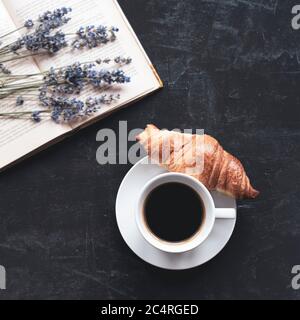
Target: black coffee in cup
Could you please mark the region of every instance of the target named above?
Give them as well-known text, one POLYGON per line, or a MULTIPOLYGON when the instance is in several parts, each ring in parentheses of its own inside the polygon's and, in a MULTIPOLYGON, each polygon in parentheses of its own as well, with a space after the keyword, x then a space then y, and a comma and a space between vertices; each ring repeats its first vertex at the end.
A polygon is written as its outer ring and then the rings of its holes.
POLYGON ((205 218, 205 211, 203 203, 197 192, 193 188, 181 183, 176 182, 174 183, 165 183, 155 188, 147 197, 144 203, 144 217, 146 225, 155 236, 160 239, 169 242, 182 242, 190 239, 199 231, 205 218))

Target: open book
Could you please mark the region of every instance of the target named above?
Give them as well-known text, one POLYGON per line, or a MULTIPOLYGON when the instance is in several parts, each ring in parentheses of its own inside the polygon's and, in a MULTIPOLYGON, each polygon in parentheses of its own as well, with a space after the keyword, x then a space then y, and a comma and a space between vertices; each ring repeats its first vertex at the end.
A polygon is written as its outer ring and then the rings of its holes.
MULTIPOLYGON (((121 87, 120 92, 121 99, 111 105, 104 106, 95 114, 74 124, 57 124, 50 120, 44 120, 38 124, 28 119, 0 119, 0 171, 19 160, 61 139, 70 133, 99 119, 129 104, 162 87, 162 83, 118 4, 116 0, 21 0, 0 0, 0 36, 18 28, 24 25, 24 20, 37 18, 43 12, 66 6, 74 10, 70 13, 71 21, 61 29, 66 33, 74 33, 80 26, 93 25, 116 26, 119 30, 116 41, 94 49, 73 51, 67 48, 50 57, 44 55, 15 62, 11 62, 7 65, 14 74, 29 74, 47 71, 51 67, 62 67, 78 61, 85 62, 111 57, 124 56, 132 58, 133 62, 129 65, 121 68, 131 77, 131 82, 121 87)), ((1 112, 9 112, 16 109, 16 103, 14 99, 6 100, 0 100, 1 112)), ((18 38, 21 34, 15 33, 9 38, 10 43, 18 38)), ((84 92, 79 98, 84 99, 86 95, 94 95, 89 92, 84 92)), ((30 102, 25 102, 24 108, 30 108, 30 102)))

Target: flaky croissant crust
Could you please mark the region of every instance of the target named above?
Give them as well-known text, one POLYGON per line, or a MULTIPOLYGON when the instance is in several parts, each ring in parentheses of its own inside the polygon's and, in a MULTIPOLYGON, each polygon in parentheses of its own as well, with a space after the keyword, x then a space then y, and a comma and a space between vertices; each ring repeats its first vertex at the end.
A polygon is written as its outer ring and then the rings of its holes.
POLYGON ((153 125, 148 125, 146 129, 136 138, 143 146, 150 158, 166 169, 171 172, 179 172, 188 174, 194 177, 200 181, 211 191, 215 190, 221 192, 238 199, 245 198, 256 198, 259 192, 252 187, 248 177, 241 162, 236 158, 224 150, 217 140, 207 134, 203 136, 188 134, 184 134, 177 132, 164 130, 160 130, 153 125), (165 145, 169 146, 168 154, 167 158, 162 151, 165 145), (202 143, 198 143, 199 138, 203 139, 202 143), (202 162, 202 167, 200 168, 202 162))

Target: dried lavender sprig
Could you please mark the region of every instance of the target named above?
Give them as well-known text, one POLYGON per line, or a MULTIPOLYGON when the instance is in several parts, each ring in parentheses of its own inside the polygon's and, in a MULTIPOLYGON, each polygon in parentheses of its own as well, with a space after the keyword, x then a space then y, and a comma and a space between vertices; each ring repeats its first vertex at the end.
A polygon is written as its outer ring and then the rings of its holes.
POLYGON ((70 99, 63 97, 47 97, 47 109, 44 109, 32 111, 24 111, 10 112, 0 113, 0 118, 17 118, 24 119, 24 116, 28 116, 36 122, 40 122, 42 120, 42 116, 46 114, 50 118, 57 123, 64 122, 68 122, 76 120, 81 118, 90 116, 100 110, 103 105, 109 105, 116 101, 120 99, 120 95, 106 95, 106 94, 99 97, 91 97, 87 98, 85 102, 74 98, 70 99))
POLYGON ((6 94, 12 91, 25 90, 33 88, 37 89, 43 87, 47 88, 52 87, 58 93, 78 93, 87 85, 91 85, 96 88, 100 88, 106 85, 122 84, 130 82, 130 77, 127 76, 123 70, 118 69, 110 70, 102 69, 98 70, 95 68, 96 64, 88 64, 74 63, 73 65, 58 69, 51 68, 48 72, 44 74, 43 78, 23 81, 24 82, 9 83, 1 82, 0 89, 0 99, 2 94, 6 94))
MULTIPOLYGON (((124 71, 118 69, 108 70, 104 69, 96 70, 96 63, 79 63, 79 62, 70 66, 59 68, 53 68, 46 72, 27 75, 18 75, 16 79, 11 78, 0 78, 0 99, 6 99, 10 97, 17 97, 21 95, 25 97, 37 97, 41 102, 48 93, 64 95, 67 94, 78 94, 87 86, 103 89, 116 84, 122 84, 130 82, 130 77, 127 76, 124 71)), ((124 60, 128 63, 132 62, 130 58, 124 58, 116 57, 114 61, 124 60)), ((106 58, 100 63, 110 63, 111 59, 106 58)))
POLYGON ((119 29, 115 27, 111 27, 109 28, 106 26, 101 25, 97 26, 91 25, 90 26, 82 27, 76 32, 77 37, 75 39, 72 43, 71 46, 75 49, 90 48, 94 48, 104 44, 107 44, 108 42, 112 42, 116 40, 116 34, 119 30, 119 29))
POLYGON ((31 29, 38 23, 37 29, 49 30, 57 28, 67 23, 68 23, 71 18, 65 16, 72 11, 72 8, 68 8, 64 7, 63 8, 52 10, 54 11, 47 11, 40 15, 38 19, 35 21, 31 19, 26 20, 23 26, 20 27, 3 35, 0 36, 0 40, 8 36, 25 28, 25 29, 29 30, 31 29))
POLYGON ((108 105, 121 98, 119 95, 101 95, 103 96, 94 98, 90 97, 84 102, 80 100, 74 98, 70 99, 63 97, 54 98, 50 98, 50 106, 52 110, 51 116, 52 120, 58 123, 61 121, 65 122, 69 122, 79 118, 89 116, 95 113, 100 109, 102 105, 108 105))
MULTIPOLYGON (((69 22, 70 18, 65 16, 73 9, 64 7, 53 11, 47 11, 38 18, 37 22, 37 26, 34 32, 23 36, 12 43, 0 48, 1 63, 22 59, 31 56, 26 54, 22 55, 22 53, 31 52, 33 56, 38 52, 42 51, 41 54, 46 52, 52 54, 67 46, 67 41, 63 32, 59 31, 52 35, 51 31, 69 22), (19 57, 15 57, 17 53, 19 57), (19 50, 25 50, 22 52, 19 50)), ((30 18, 24 24, 24 26, 16 30, 17 31, 23 28, 32 29, 35 24, 30 18)), ((12 31, 8 34, 14 33, 12 31)))
MULTIPOLYGON (((114 58, 109 58, 97 59, 94 61, 89 61, 81 63, 79 64, 83 65, 88 64, 92 64, 94 63, 98 65, 105 64, 109 65, 112 61, 120 66, 128 65, 131 64, 133 58, 129 57, 118 56, 114 58)), ((13 74, 9 73, 5 75, 0 75, 0 83, 3 78, 6 84, 8 81, 12 81, 26 79, 32 77, 36 77, 38 76, 47 74, 47 70, 46 72, 42 72, 22 75, 23 74, 13 74)), ((61 69, 59 68, 55 68, 55 70, 61 69)), ((0 64, 0 68, 1 70, 1 66, 0 64)))
MULTIPOLYGON (((85 47, 92 48, 98 47, 100 44, 104 44, 115 41, 116 37, 116 32, 120 31, 115 27, 109 28, 103 25, 96 27, 92 26, 82 27, 74 34, 68 34, 68 36, 75 35, 74 39, 71 45, 74 49, 80 49, 85 47)), ((51 27, 43 25, 37 28, 35 32, 29 35, 26 35, 20 38, 16 41, 0 49, 1 54, 12 52, 16 53, 19 49, 25 48, 30 51, 32 51, 31 47, 34 46, 35 48, 44 49, 43 44, 46 42, 49 46, 49 42, 57 41, 54 37, 58 37, 58 35, 62 35, 61 31, 53 37, 54 39, 47 40, 50 36, 50 31, 55 28, 59 27, 60 19, 54 27, 52 22, 51 27)), ((64 33, 64 42, 66 42, 66 36, 64 33)))
POLYGON ((6 94, 12 92, 20 91, 25 91, 31 89, 38 89, 43 87, 45 89, 52 88, 55 93, 65 94, 69 94, 80 93, 85 86, 91 85, 95 88, 101 88, 108 85, 118 84, 122 84, 130 82, 130 77, 126 76, 123 70, 116 69, 112 71, 106 70, 99 70, 101 71, 91 70, 87 72, 89 73, 84 72, 81 74, 72 74, 71 68, 70 70, 57 76, 54 71, 52 74, 51 72, 42 80, 26 81, 22 83, 16 83, 10 84, 0 88, 0 99, 2 94, 6 94))
MULTIPOLYGON (((55 45, 63 48, 64 47, 67 46, 68 42, 64 33, 60 30, 53 34, 51 30, 39 30, 29 34, 25 35, 21 37, 13 42, 1 48, 0 49, 0 56, 7 56, 11 55, 12 56, 16 54, 20 55, 21 50, 25 51, 26 50, 30 52, 34 51, 35 52, 43 49, 49 51, 53 53, 49 48, 53 47, 55 45), (63 41, 63 47, 61 43, 61 42, 63 41)), ((59 50, 55 51, 56 52, 59 50)))
MULTIPOLYGON (((31 55, 44 54, 46 53, 51 54, 55 53, 68 46, 68 40, 63 32, 58 30, 53 36, 49 30, 40 29, 31 34, 24 36, 13 43, 0 49, 0 63, 13 61, 23 59, 31 55), (26 55, 27 51, 30 54, 26 55)), ((109 29, 107 27, 101 26, 94 31, 86 32, 83 34, 77 33, 77 36, 71 44, 73 49, 79 49, 86 48, 90 49, 115 41, 116 37, 117 28, 113 27, 109 29)))
POLYGON ((57 52, 63 48, 67 46, 67 41, 65 35, 62 31, 58 31, 53 35, 48 31, 41 31, 28 35, 24 36, 18 40, 10 46, 7 52, 0 52, 0 57, 1 63, 11 61, 29 56, 27 55, 20 55, 20 50, 22 50, 31 54, 35 54, 39 52, 44 53, 48 53, 52 54, 57 52), (14 55, 18 53, 18 56, 14 55))
POLYGON ((72 65, 61 69, 57 71, 50 69, 49 73, 44 77, 44 82, 47 87, 51 86, 55 86, 55 92, 62 94, 68 94, 79 93, 87 85, 91 85, 95 88, 102 88, 103 86, 117 84, 122 84, 130 82, 130 77, 127 76, 123 70, 118 69, 112 70, 108 70, 104 69, 98 70, 95 68, 95 64, 87 64, 82 66, 80 63, 75 63, 72 65))

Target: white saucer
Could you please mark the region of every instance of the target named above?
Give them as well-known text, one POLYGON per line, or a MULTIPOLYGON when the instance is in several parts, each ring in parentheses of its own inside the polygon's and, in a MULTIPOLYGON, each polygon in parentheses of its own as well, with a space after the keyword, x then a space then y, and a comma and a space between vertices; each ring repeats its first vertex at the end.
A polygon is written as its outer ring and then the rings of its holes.
MULTIPOLYGON (((178 254, 162 252, 151 245, 145 240, 138 230, 135 219, 134 210, 135 203, 141 189, 150 179, 166 171, 158 166, 153 164, 147 164, 148 156, 137 163, 127 174, 123 180, 119 189, 116 202, 116 216, 119 229, 123 238, 127 244, 135 254, 145 261, 155 266, 166 269, 175 270, 180 270, 192 268, 202 265, 216 256, 225 246, 229 240, 233 232, 236 223, 236 219, 217 219, 213 231, 205 241, 200 246, 193 250, 188 252, 178 254)), ((233 199, 216 192, 211 192, 217 208, 232 208, 236 209, 236 201, 233 199)))

